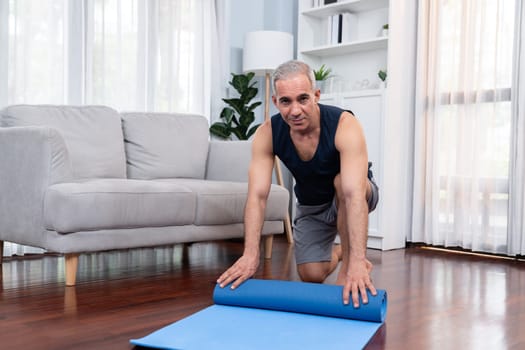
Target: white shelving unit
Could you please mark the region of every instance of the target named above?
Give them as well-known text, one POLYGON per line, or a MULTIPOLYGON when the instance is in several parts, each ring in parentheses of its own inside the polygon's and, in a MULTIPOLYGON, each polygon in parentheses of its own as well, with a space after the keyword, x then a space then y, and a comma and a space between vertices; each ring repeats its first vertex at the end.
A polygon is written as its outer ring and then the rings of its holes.
POLYGON ((364 12, 374 10, 381 8, 388 8, 389 4, 388 0, 349 0, 345 1, 341 1, 323 6, 318 7, 314 7, 312 1, 305 1, 302 13, 304 15, 313 17, 322 18, 335 14, 347 11, 348 12, 364 12))
POLYGON ((377 75, 378 71, 387 69, 387 60, 388 38, 382 34, 383 25, 388 23, 389 5, 389 0, 351 0, 343 1, 323 6, 313 7, 313 0, 299 0, 298 29, 298 58, 305 61, 315 69, 324 64, 332 69, 336 79, 340 80, 345 87, 337 92, 350 91, 356 82, 369 81, 369 88, 378 87, 380 81, 377 75), (355 24, 351 26, 355 40, 336 44, 329 42, 330 31, 328 17, 346 12, 352 13, 355 24))
POLYGON ((325 45, 316 47, 309 49, 305 49, 301 51, 301 54, 322 57, 328 57, 337 55, 341 55, 359 52, 382 49, 387 49, 388 38, 384 37, 379 37, 377 38, 355 41, 333 45, 325 45))
MULTIPOLYGON (((374 176, 381 190, 384 181, 384 136, 386 112, 387 89, 383 87, 377 74, 379 70, 387 70, 388 48, 388 37, 381 34, 383 25, 389 23, 389 0, 348 0, 313 8, 313 0, 299 0, 298 27, 298 58, 308 63, 313 69, 317 69, 323 64, 332 69, 336 83, 327 85, 326 91, 321 90, 321 103, 335 105, 353 111, 363 126, 367 143, 369 159, 373 164, 374 176), (358 24, 351 28, 357 28, 356 40, 335 44, 328 42, 329 32, 328 16, 350 11, 358 24)), ((384 243, 383 207, 380 199, 378 207, 369 217, 369 247, 379 249, 388 249, 393 248, 384 243)))

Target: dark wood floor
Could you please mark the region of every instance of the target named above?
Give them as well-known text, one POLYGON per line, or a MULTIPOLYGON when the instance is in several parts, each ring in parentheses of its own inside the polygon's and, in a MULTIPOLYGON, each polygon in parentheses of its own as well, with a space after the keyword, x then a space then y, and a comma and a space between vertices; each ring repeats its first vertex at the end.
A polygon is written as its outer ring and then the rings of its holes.
MULTIPOLYGON (((64 287, 63 271, 64 265, 63 258, 54 256, 39 258, 9 259, 2 264, 0 291, 0 349, 133 349, 128 339, 138 338, 212 304, 212 291, 216 277, 238 257, 242 250, 242 242, 212 242, 166 248, 146 249, 81 255, 79 263, 78 283, 76 287, 64 287)), ((415 248, 383 252, 371 250, 367 254, 374 264, 373 279, 376 287, 388 290, 389 302, 386 323, 368 345, 366 349, 525 349, 525 262, 456 254, 415 248)), ((293 250, 283 239, 275 239, 273 260, 265 261, 256 278, 298 280, 294 265, 293 250)))

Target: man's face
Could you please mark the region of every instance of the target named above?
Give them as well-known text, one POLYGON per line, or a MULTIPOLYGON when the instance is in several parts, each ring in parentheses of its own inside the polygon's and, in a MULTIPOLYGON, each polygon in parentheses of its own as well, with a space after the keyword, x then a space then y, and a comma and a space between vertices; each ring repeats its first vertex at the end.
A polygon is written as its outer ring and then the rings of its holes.
POLYGON ((275 94, 272 98, 274 103, 278 109, 286 123, 290 126, 291 130, 299 131, 307 129, 312 124, 312 118, 318 116, 319 110, 317 103, 321 92, 317 89, 314 91, 307 76, 303 74, 297 74, 285 79, 276 81, 275 88, 275 94))

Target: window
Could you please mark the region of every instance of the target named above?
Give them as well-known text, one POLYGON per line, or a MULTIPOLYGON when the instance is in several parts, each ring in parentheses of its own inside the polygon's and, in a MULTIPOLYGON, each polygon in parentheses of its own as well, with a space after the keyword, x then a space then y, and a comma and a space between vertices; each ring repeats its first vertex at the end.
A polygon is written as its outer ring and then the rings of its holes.
POLYGON ((511 91, 513 71, 513 47, 515 31, 515 2, 500 0, 438 0, 427 2, 421 2, 420 23, 422 30, 418 43, 425 50, 419 50, 422 72, 425 76, 418 90, 418 96, 426 101, 422 110, 416 113, 416 120, 425 132, 423 143, 415 147, 424 165, 424 192, 425 218, 416 219, 423 221, 424 232, 416 237, 428 243, 499 253, 507 253, 507 213, 509 194, 509 174, 512 114, 511 109, 511 91))

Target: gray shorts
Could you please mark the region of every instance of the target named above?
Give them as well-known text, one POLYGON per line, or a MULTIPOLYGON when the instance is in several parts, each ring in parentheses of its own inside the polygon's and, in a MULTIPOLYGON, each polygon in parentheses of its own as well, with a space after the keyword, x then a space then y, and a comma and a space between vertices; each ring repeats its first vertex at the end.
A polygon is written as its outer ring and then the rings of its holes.
MULTIPOLYGON (((314 262, 325 262, 331 260, 333 243, 337 233, 337 214, 336 199, 334 198, 331 202, 315 206, 296 204, 296 213, 293 224, 294 247, 296 262, 298 264, 314 262)), ((379 190, 377 185, 373 179, 369 179, 372 191, 368 201, 369 212, 373 211, 376 207, 379 199, 379 190)))

